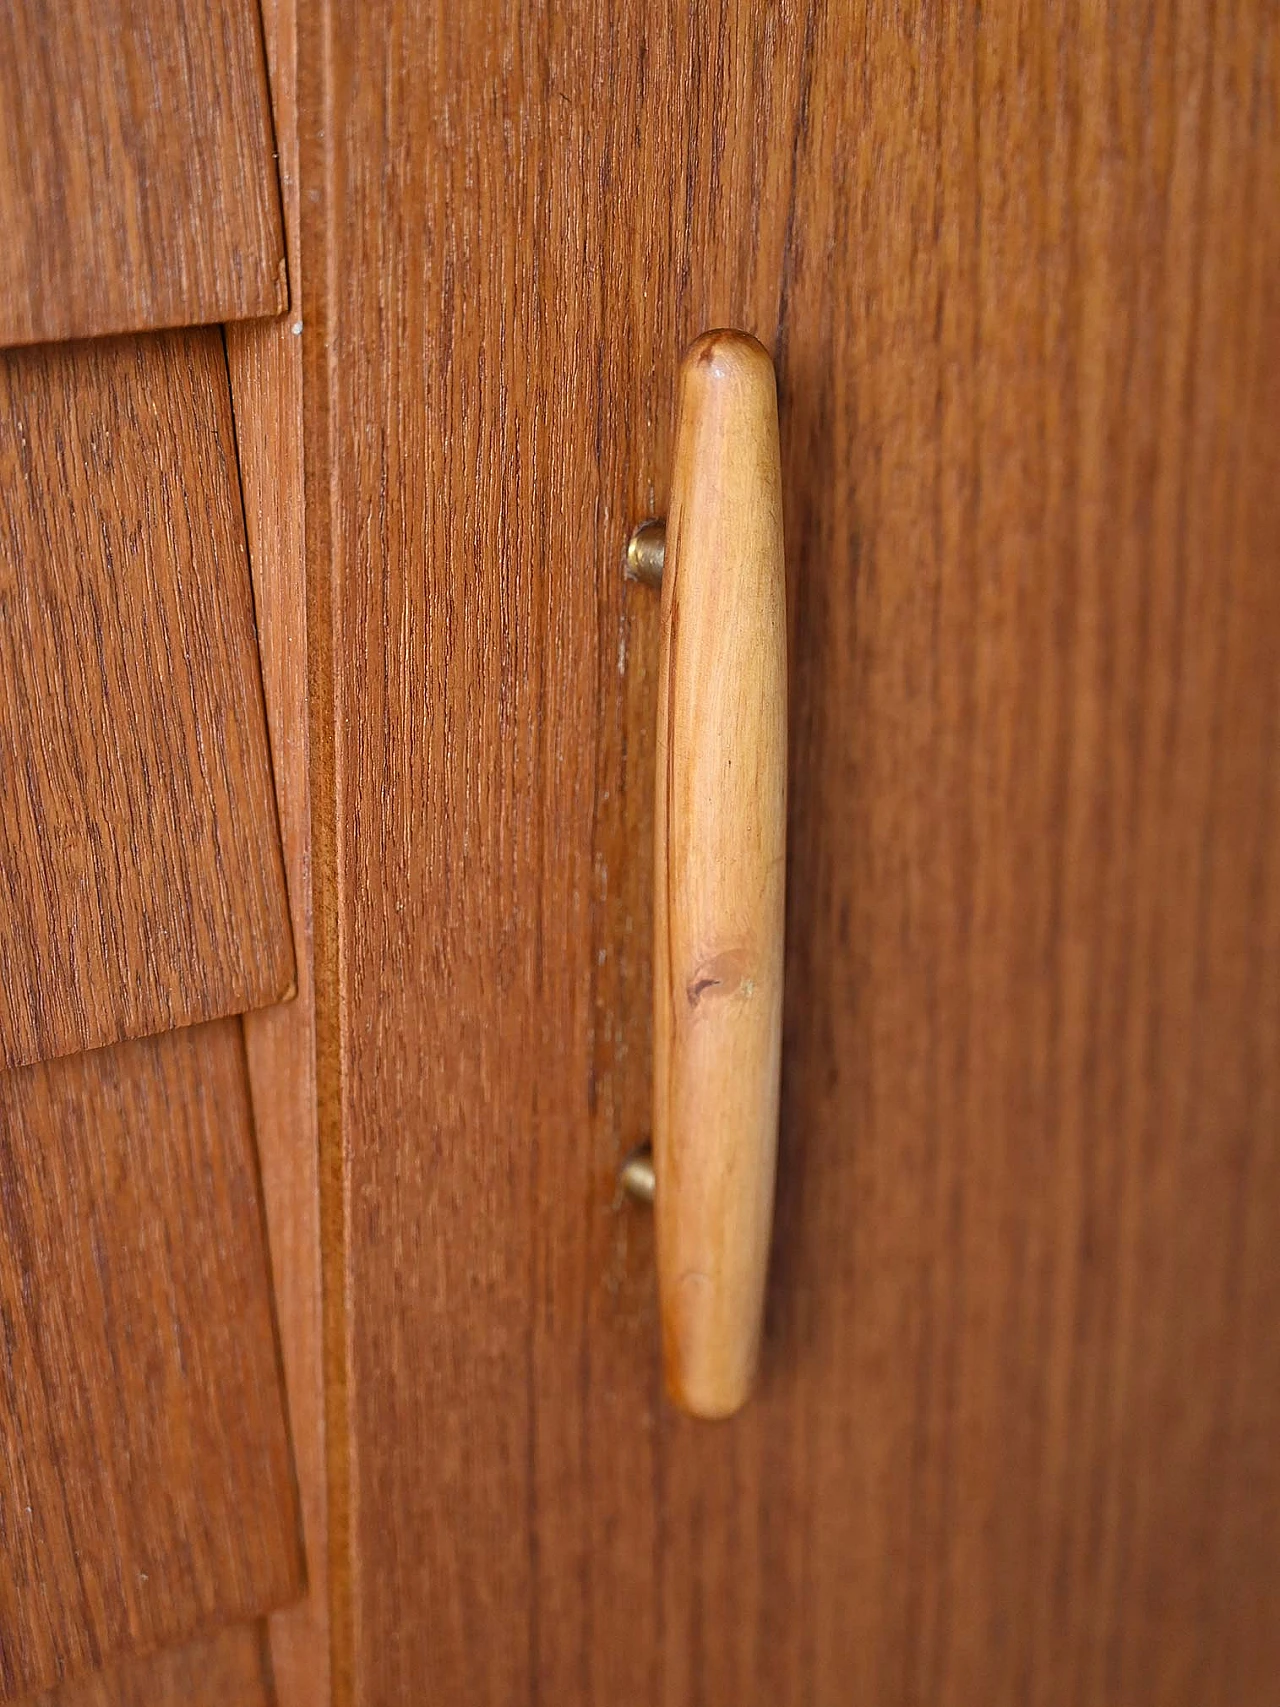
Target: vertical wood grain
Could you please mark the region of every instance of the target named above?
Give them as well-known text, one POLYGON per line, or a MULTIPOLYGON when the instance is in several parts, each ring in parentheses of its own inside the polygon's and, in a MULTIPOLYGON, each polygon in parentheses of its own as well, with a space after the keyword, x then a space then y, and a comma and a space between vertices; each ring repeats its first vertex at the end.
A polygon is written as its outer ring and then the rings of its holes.
POLYGON ((11 1066, 251 1008, 290 993, 294 969, 264 714, 222 334, 209 330, 8 353, 0 357, 0 716, 0 1060, 11 1066))
POLYGON ((312 936, 306 589, 304 535, 301 304, 299 295, 297 69, 296 16, 292 0, 268 0, 264 13, 290 271, 297 308, 285 318, 227 326, 226 337, 262 672, 297 965, 298 994, 295 1001, 246 1014, 243 1021, 307 1558, 307 1596, 270 1619, 270 1645, 278 1707, 310 1707, 330 1699, 325 1440, 312 936))
POLYGON ((0 1392, 0 1555, 0 1698, 8 1700, 80 1675, 134 1652, 180 1642, 219 1623, 243 1620, 292 1598, 300 1584, 297 1510, 285 1424, 240 1024, 226 1020, 0 1074, 0 1327, 6 1343, 0 1392))
POLYGON ((1278 1427, 1280 911, 1274 759, 1277 639, 1277 20, 1266 6, 1057 15, 832 6, 456 10, 388 3, 309 19, 303 171, 307 318, 325 329, 306 362, 313 610, 324 612, 317 718, 332 744, 317 803, 331 932, 319 1025, 331 1033, 327 1276, 346 1316, 335 1335, 337 1699, 689 1703, 1261 1703, 1280 1668, 1278 1427), (771 1305, 758 1398, 714 1432, 661 1405, 648 1226, 612 1183, 647 1107, 654 601, 618 574, 629 525, 663 509, 678 350, 712 324, 742 324, 778 351, 792 622, 792 799, 782 1141, 771 1305))
POLYGON ((772 338, 792 160, 773 140, 793 133, 802 42, 727 11, 651 36, 643 65, 635 18, 580 14, 563 34, 529 22, 491 33, 480 14, 362 14, 329 42, 310 36, 317 96, 342 102, 304 123, 303 261, 309 416, 308 546, 332 616, 333 715, 332 846, 339 900, 329 1009, 340 1053, 341 1150, 330 1148, 345 1226, 331 1243, 327 1297, 348 1299, 329 1417, 351 1431, 330 1486, 350 1497, 333 1509, 338 1699, 409 1699, 423 1687, 495 1701, 582 1693, 651 1697, 661 1662, 661 1514, 652 1507, 660 1412, 648 1237, 614 1210, 616 1162, 648 1125, 653 698, 635 689, 638 668, 652 681, 657 632, 634 615, 619 570, 629 522, 662 504, 674 372, 681 348, 702 324, 736 324, 772 338), (724 103, 725 150, 693 145, 701 102, 724 103), (719 192, 725 175, 749 185, 759 207, 748 232, 719 192), (395 217, 386 218, 383 127, 396 114, 395 217), (692 270, 704 252, 720 257, 714 285, 692 270), (391 1603, 420 1610, 390 1637, 391 1603), (653 276, 653 257, 675 248, 671 272, 653 276))
POLYGON ((8 0, 0 18, 0 346, 214 322, 279 311, 288 300, 273 138, 257 0, 190 0, 179 6, 160 0, 8 0))

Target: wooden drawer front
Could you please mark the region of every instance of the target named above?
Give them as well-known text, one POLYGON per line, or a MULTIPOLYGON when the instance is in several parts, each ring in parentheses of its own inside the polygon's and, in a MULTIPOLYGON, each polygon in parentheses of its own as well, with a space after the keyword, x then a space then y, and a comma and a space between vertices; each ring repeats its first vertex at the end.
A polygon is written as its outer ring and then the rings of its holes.
POLYGON ((282 1399, 240 1023, 228 1019, 0 1075, 0 1558, 0 1699, 12 1699, 96 1668, 115 1655, 153 1648, 284 1602, 301 1586, 298 1521, 282 1399))
POLYGON ((21 1064, 243 1010, 279 999, 292 989, 293 959, 272 784, 222 335, 215 329, 5 353, 0 359, 0 966, 0 1065, 21 1064))
POLYGON ((8 0, 0 16, 0 346, 218 321, 279 312, 287 305, 283 235, 257 0, 122 0, 8 0))

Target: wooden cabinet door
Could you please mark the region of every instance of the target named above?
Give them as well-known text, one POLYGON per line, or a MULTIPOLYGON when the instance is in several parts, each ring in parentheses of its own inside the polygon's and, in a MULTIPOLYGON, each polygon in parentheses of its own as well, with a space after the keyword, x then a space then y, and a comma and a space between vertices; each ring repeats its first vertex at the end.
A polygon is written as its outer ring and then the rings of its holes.
POLYGON ((698 7, 577 0, 556 8, 386 0, 302 19, 302 200, 321 1091, 325 1144, 335 1698, 342 1703, 784 1704, 1266 1707, 1280 1679, 1280 839, 1276 753, 1280 644, 1280 50, 1273 7, 900 8, 730 0, 698 7), (792 694, 787 987, 779 1190, 762 1386, 741 1417, 712 1427, 674 1415, 660 1392, 650 1227, 615 1179, 649 1119, 655 601, 619 574, 628 530, 666 505, 676 361, 696 333, 740 325, 775 352, 781 392, 792 694))

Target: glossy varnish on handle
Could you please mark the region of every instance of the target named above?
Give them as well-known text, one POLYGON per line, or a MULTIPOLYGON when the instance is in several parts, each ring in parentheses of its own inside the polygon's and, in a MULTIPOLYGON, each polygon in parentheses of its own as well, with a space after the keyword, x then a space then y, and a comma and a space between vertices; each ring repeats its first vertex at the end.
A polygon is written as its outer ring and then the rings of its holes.
POLYGON ((658 1268, 666 1378, 672 1400, 695 1416, 724 1417, 738 1409, 750 1392, 758 1357, 774 1191, 782 1005, 786 789, 786 623, 776 388, 770 357, 756 340, 738 332, 711 332, 691 346, 682 367, 663 585, 657 749, 655 917, 655 1156, 658 1268))

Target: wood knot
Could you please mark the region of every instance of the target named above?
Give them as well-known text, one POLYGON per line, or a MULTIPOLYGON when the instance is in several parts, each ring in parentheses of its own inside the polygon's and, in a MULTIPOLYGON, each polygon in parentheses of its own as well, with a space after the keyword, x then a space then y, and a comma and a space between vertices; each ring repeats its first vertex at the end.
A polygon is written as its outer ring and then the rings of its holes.
POLYGON ((751 972, 751 958, 746 948, 739 947, 722 951, 703 960, 686 984, 686 996, 690 1010, 696 1010, 703 1000, 714 997, 728 997, 739 994, 748 999, 754 992, 755 982, 751 972))

